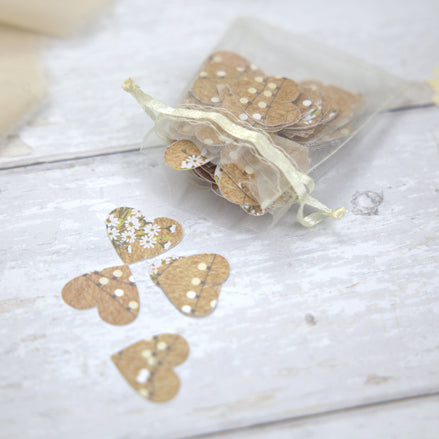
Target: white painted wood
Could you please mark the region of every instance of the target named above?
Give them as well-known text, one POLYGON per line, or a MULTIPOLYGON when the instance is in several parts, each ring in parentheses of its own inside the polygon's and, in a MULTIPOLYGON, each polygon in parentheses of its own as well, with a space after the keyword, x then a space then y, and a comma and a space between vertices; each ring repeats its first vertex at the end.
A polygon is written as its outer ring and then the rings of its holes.
POLYGON ((47 437, 47 430, 57 437, 86 437, 91 430, 97 437, 179 437, 435 391, 439 391, 437 333, 439 328, 437 203, 439 191, 438 148, 429 132, 435 125, 438 112, 423 110, 383 115, 375 127, 354 147, 341 153, 339 163, 319 181, 318 197, 334 206, 348 203, 357 191, 369 190, 384 194, 378 216, 348 215, 340 222, 327 222, 310 231, 294 224, 291 216, 271 231, 241 222, 245 214, 197 186, 182 187, 180 174, 162 169, 161 149, 151 150, 149 154, 131 153, 0 172, 2 222, 7 225, 1 232, 2 252, 1 349, 0 380, 2 384, 0 421, 8 438, 25 428, 35 437, 47 437), (140 288, 142 307, 138 320, 125 327, 113 327, 99 320, 95 310, 79 312, 66 306, 59 297, 63 284, 80 273, 120 263, 105 234, 103 220, 109 209, 122 204, 138 207, 149 215, 164 215, 178 219, 186 229, 184 241, 167 254, 182 255, 205 251, 222 253, 230 261, 232 272, 222 291, 218 309, 208 318, 194 320, 181 315, 146 277, 146 262, 132 266, 140 288), (188 339, 192 350, 189 360, 177 369, 183 384, 177 399, 162 405, 150 404, 134 394, 108 359, 113 352, 145 336, 165 331, 177 331, 188 339))
MULTIPOLYGON (((316 196, 331 206, 348 206, 356 194, 371 191, 384 197, 376 215, 349 214, 340 222, 327 222, 310 231, 294 224, 293 214, 270 231, 198 185, 181 185, 182 175, 163 169, 161 149, 39 165, 0 171, 0 271, 1 275, 0 320, 0 436, 9 438, 86 437, 137 438, 181 437, 392 399, 439 391, 438 207, 439 191, 437 108, 380 115, 373 127, 327 165, 328 172, 319 180, 316 196), (178 313, 146 276, 147 262, 133 265, 142 300, 139 318, 127 327, 113 327, 99 320, 95 310, 75 311, 63 303, 59 294, 65 282, 84 272, 121 263, 105 235, 103 220, 108 211, 119 205, 134 206, 151 215, 166 215, 181 221, 186 237, 168 255, 186 255, 205 251, 222 253, 231 263, 232 273, 222 291, 217 311, 206 319, 192 320, 178 313), (112 353, 145 336, 167 331, 182 333, 191 345, 191 356, 177 371, 183 384, 178 397, 167 404, 155 405, 141 399, 126 384, 109 359, 112 353)), ((23 159, 27 165, 48 158, 54 160, 138 145, 148 121, 133 101, 118 88, 128 74, 149 85, 151 93, 167 102, 173 99, 234 16, 250 14, 319 39, 408 78, 420 80, 431 74, 438 42, 437 2, 373 2, 360 6, 347 1, 290 4, 287 14, 285 2, 260 3, 245 1, 231 3, 190 1, 149 5, 148 11, 140 0, 118 2, 114 10, 101 18, 87 33, 64 41, 52 41, 45 54, 52 85, 50 102, 35 120, 20 132, 21 141, 33 148, 33 155, 23 159)), ((357 419, 338 415, 320 432, 359 432, 357 419)), ((421 434, 435 406, 417 411, 411 431, 421 434)), ((380 425, 387 413, 378 408, 368 416, 380 425)), ((395 434, 402 438, 407 425, 403 421, 395 434)), ((1 166, 17 163, 17 159, 1 158, 1 166)), ((393 416, 403 420, 406 411, 393 416)))
POLYGON ((397 402, 389 404, 374 406, 304 418, 251 428, 203 436, 199 438, 224 439, 257 439, 261 438, 268 439, 308 439, 315 438, 336 439, 350 437, 357 439, 368 439, 372 437, 391 439, 411 439, 415 438, 436 439, 439 426, 439 396, 397 402))
MULTIPOLYGON (((347 0, 331 1, 330 7, 325 0, 314 2, 288 2, 276 0, 269 3, 244 0, 229 2, 226 7, 219 1, 186 0, 183 7, 179 0, 169 0, 164 8, 161 2, 145 2, 141 0, 125 0, 118 2, 89 27, 88 31, 66 39, 48 39, 43 51, 50 91, 46 104, 36 118, 20 131, 20 139, 33 149, 32 157, 38 158, 67 153, 73 155, 90 151, 139 144, 151 123, 127 94, 120 87, 125 77, 132 76, 154 96, 170 104, 175 104, 201 62, 217 43, 233 19, 240 16, 258 17, 290 31, 299 33, 344 51, 354 56, 376 64, 392 73, 411 80, 423 81, 431 76, 433 69, 437 64, 437 52, 439 3, 433 0, 401 4, 400 0, 372 1, 360 5, 347 0)), ((0 164, 22 162, 21 158, 0 158, 0 164)))

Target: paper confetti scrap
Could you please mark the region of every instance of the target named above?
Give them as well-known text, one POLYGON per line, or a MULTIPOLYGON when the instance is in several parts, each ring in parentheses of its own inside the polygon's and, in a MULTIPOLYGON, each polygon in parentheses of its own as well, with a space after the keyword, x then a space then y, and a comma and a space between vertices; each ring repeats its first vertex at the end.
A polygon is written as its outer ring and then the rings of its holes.
POLYGON ((229 272, 229 264, 225 258, 217 254, 199 254, 188 257, 167 258, 152 265, 151 276, 152 280, 164 291, 172 303, 184 314, 191 316, 203 316, 213 311, 216 307, 222 283, 227 279, 229 272))
POLYGON ((175 397, 179 390, 180 385, 180 381, 173 368, 183 363, 187 358, 189 354, 189 346, 186 340, 182 336, 175 334, 161 334, 153 337, 150 337, 133 344, 113 355, 111 359, 122 375, 134 390, 147 399, 154 402, 163 402, 168 401, 175 397))
POLYGON ((99 315, 104 321, 114 325, 124 325, 130 323, 137 317, 139 310, 139 298, 138 291, 130 270, 127 265, 122 265, 84 274, 69 281, 64 287, 62 291, 62 295, 63 299, 67 304, 76 309, 89 309, 97 306, 99 315))
POLYGON ((208 162, 209 162, 209 154, 205 152, 203 153, 198 149, 194 143, 188 140, 181 140, 172 143, 165 151, 165 162, 171 167, 175 169, 193 169, 201 166, 208 162))
POLYGON ((118 207, 109 214, 106 220, 107 233, 116 251, 124 263, 128 264, 156 256, 168 250, 173 247, 181 240, 183 233, 181 225, 174 220, 165 217, 152 219, 146 218, 139 210, 128 207, 118 207))

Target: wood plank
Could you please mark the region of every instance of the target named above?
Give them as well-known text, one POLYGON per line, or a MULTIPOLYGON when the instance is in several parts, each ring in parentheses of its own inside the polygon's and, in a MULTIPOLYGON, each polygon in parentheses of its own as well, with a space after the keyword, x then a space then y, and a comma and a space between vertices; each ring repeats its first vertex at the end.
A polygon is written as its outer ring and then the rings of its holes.
POLYGON ((147 13, 143 0, 126 0, 115 3, 114 7, 89 26, 88 31, 65 39, 48 39, 42 51, 50 88, 46 103, 36 117, 18 132, 20 141, 33 151, 25 158, 0 157, 0 164, 14 165, 32 159, 38 161, 49 159, 52 155, 67 154, 71 157, 97 150, 101 152, 128 145, 138 145, 152 124, 127 94, 121 88, 121 83, 131 75, 153 96, 171 105, 177 104, 181 95, 202 61, 217 44, 231 22, 239 16, 259 17, 284 29, 293 31, 375 64, 393 73, 412 80, 423 81, 431 76, 435 65, 439 32, 435 14, 430 11, 434 7, 429 0, 403 5, 395 0, 386 2, 372 1, 368 3, 368 12, 346 0, 333 2, 329 11, 325 2, 292 4, 279 0, 274 1, 269 5, 246 0, 229 4, 225 7, 220 3, 205 3, 199 0, 188 0, 183 8, 178 5, 166 9, 158 2, 149 4, 147 13), (392 26, 385 25, 382 17, 392 17, 392 26), (422 28, 422 46, 415 37, 419 32, 422 28), (194 25, 200 23, 199 31, 194 25))
POLYGON ((183 185, 180 173, 162 168, 162 150, 92 158, 0 172, 0 198, 3 228, 1 234, 2 287, 0 333, 1 422, 6 437, 15 437, 24 427, 35 437, 85 437, 91 430, 97 437, 178 437, 261 423, 385 400, 439 391, 437 332, 439 328, 437 203, 439 190, 438 147, 430 133, 436 124, 437 112, 426 110, 382 115, 371 130, 338 155, 337 162, 319 181, 318 198, 332 206, 347 205, 357 192, 373 191, 384 196, 377 215, 357 215, 351 212, 340 222, 327 222, 310 231, 295 225, 291 215, 270 231, 196 184, 183 185), (119 205, 134 206, 153 216, 169 216, 183 223, 185 238, 168 255, 187 255, 199 252, 219 252, 229 260, 232 272, 220 296, 219 308, 208 318, 196 320, 181 316, 146 276, 147 263, 134 264, 133 271, 138 282, 142 304, 139 319, 126 327, 112 327, 99 320, 95 310, 79 312, 66 306, 59 296, 64 283, 83 272, 120 263, 104 231, 103 220, 108 211, 119 205), (188 361, 177 369, 183 384, 177 399, 163 405, 151 404, 134 394, 108 359, 111 354, 145 336, 166 331, 181 333, 192 347, 188 361))
POLYGON ((255 439, 262 438, 266 439, 273 438, 279 439, 324 438, 328 439, 346 437, 353 437, 357 439, 369 439, 370 437, 408 439, 419 437, 426 439, 436 439, 439 426, 439 396, 434 396, 410 399, 401 401, 327 413, 320 415, 307 417, 266 425, 260 425, 240 430, 198 436, 199 439, 204 438, 244 439, 248 438, 255 439))

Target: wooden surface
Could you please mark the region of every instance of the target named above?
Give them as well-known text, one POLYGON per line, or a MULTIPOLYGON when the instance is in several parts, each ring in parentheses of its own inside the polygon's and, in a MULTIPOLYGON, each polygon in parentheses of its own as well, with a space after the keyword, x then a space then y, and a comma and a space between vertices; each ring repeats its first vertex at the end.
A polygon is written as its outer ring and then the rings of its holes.
POLYGON ((45 108, 13 140, 33 150, 26 156, 0 159, 1 248, 0 349, 0 438, 177 438, 197 435, 240 438, 255 437, 331 437, 436 438, 439 425, 439 282, 438 267, 439 137, 437 108, 381 114, 367 131, 338 154, 318 183, 317 197, 331 206, 345 205, 351 211, 339 222, 327 222, 310 231, 294 224, 293 213, 271 230, 199 186, 182 180, 181 175, 163 166, 163 149, 114 153, 119 149, 134 149, 150 125, 143 113, 120 89, 120 82, 131 74, 155 96, 168 102, 176 99, 198 65, 234 17, 250 14, 332 45, 408 79, 425 80, 437 64, 437 3, 430 0, 407 5, 397 1, 371 2, 362 7, 346 1, 291 4, 242 1, 224 6, 224 2, 168 2, 166 8, 156 2, 147 8, 140 0, 119 2, 84 33, 63 41, 48 41, 44 54, 52 89, 45 108), (62 303, 61 292, 64 283, 84 272, 116 265, 120 262, 105 233, 104 217, 120 204, 140 208, 146 215, 174 217, 185 228, 183 241, 166 254, 174 256, 216 252, 228 258, 232 274, 223 286, 217 311, 204 319, 191 319, 179 313, 147 276, 148 261, 131 265, 140 290, 141 310, 134 324, 116 328, 101 321, 95 310, 77 311, 62 303), (190 342, 191 354, 177 370, 183 384, 177 397, 167 404, 155 405, 137 396, 110 362, 110 355, 142 338, 163 332, 179 332, 190 342))

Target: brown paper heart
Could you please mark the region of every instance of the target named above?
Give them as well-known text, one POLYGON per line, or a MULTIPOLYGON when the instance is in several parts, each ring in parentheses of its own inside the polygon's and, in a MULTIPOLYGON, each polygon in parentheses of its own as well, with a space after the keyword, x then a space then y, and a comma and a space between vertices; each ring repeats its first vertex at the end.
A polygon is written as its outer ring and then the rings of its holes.
POLYGON ((127 265, 122 265, 88 273, 75 278, 68 282, 64 287, 62 291, 62 295, 63 299, 67 304, 76 309, 86 309, 97 307, 100 317, 105 321, 114 325, 124 325, 130 323, 137 317, 139 310, 139 298, 138 291, 130 270, 127 265))
POLYGON ((218 95, 217 86, 219 84, 239 83, 250 88, 251 82, 248 75, 260 76, 264 73, 253 65, 245 58, 233 52, 222 51, 212 54, 203 65, 200 72, 189 93, 196 100, 204 104, 215 105, 220 103, 220 99, 218 95))
POLYGON ((300 95, 300 89, 297 83, 290 79, 278 76, 267 76, 259 69, 244 58, 234 53, 225 51, 217 52, 210 56, 203 66, 199 75, 193 85, 188 97, 207 105, 222 105, 242 120, 250 119, 259 124, 266 127, 271 127, 284 124, 290 125, 299 120, 301 113, 293 102, 300 95), (230 90, 236 101, 236 105, 230 103, 224 106, 222 92, 224 86, 230 90))
POLYGON ((192 316, 203 316, 213 311, 216 306, 222 283, 227 279, 229 272, 229 264, 225 258, 217 254, 199 254, 194 256, 175 258, 167 258, 153 265, 151 272, 151 278, 166 294, 170 300, 182 313, 192 316))
POLYGON ((178 140, 169 145, 165 151, 164 157, 167 164, 174 169, 192 169, 197 168, 209 162, 209 158, 206 152, 202 153, 196 145, 191 140, 178 140))
POLYGON ((258 206, 259 204, 252 196, 249 187, 252 175, 234 164, 226 164, 221 167, 217 166, 215 173, 215 180, 223 197, 236 204, 252 206, 258 206))
POLYGON ((180 224, 176 221, 165 217, 161 218, 149 219, 144 216, 139 210, 128 207, 118 207, 109 214, 106 220, 107 233, 116 251, 124 263, 128 264, 156 256, 168 250, 173 247, 181 240, 183 232, 180 224))
POLYGON ((211 183, 215 183, 215 181, 214 177, 215 173, 216 165, 210 162, 204 165, 199 167, 192 170, 192 173, 198 178, 203 181, 205 181, 211 183))
POLYGON ((180 385, 179 379, 173 368, 181 364, 187 359, 189 352, 189 346, 186 340, 182 336, 175 334, 161 334, 140 341, 120 351, 112 356, 111 359, 122 375, 134 390, 142 396, 147 399, 154 402, 165 402, 175 397, 178 392, 180 385))

